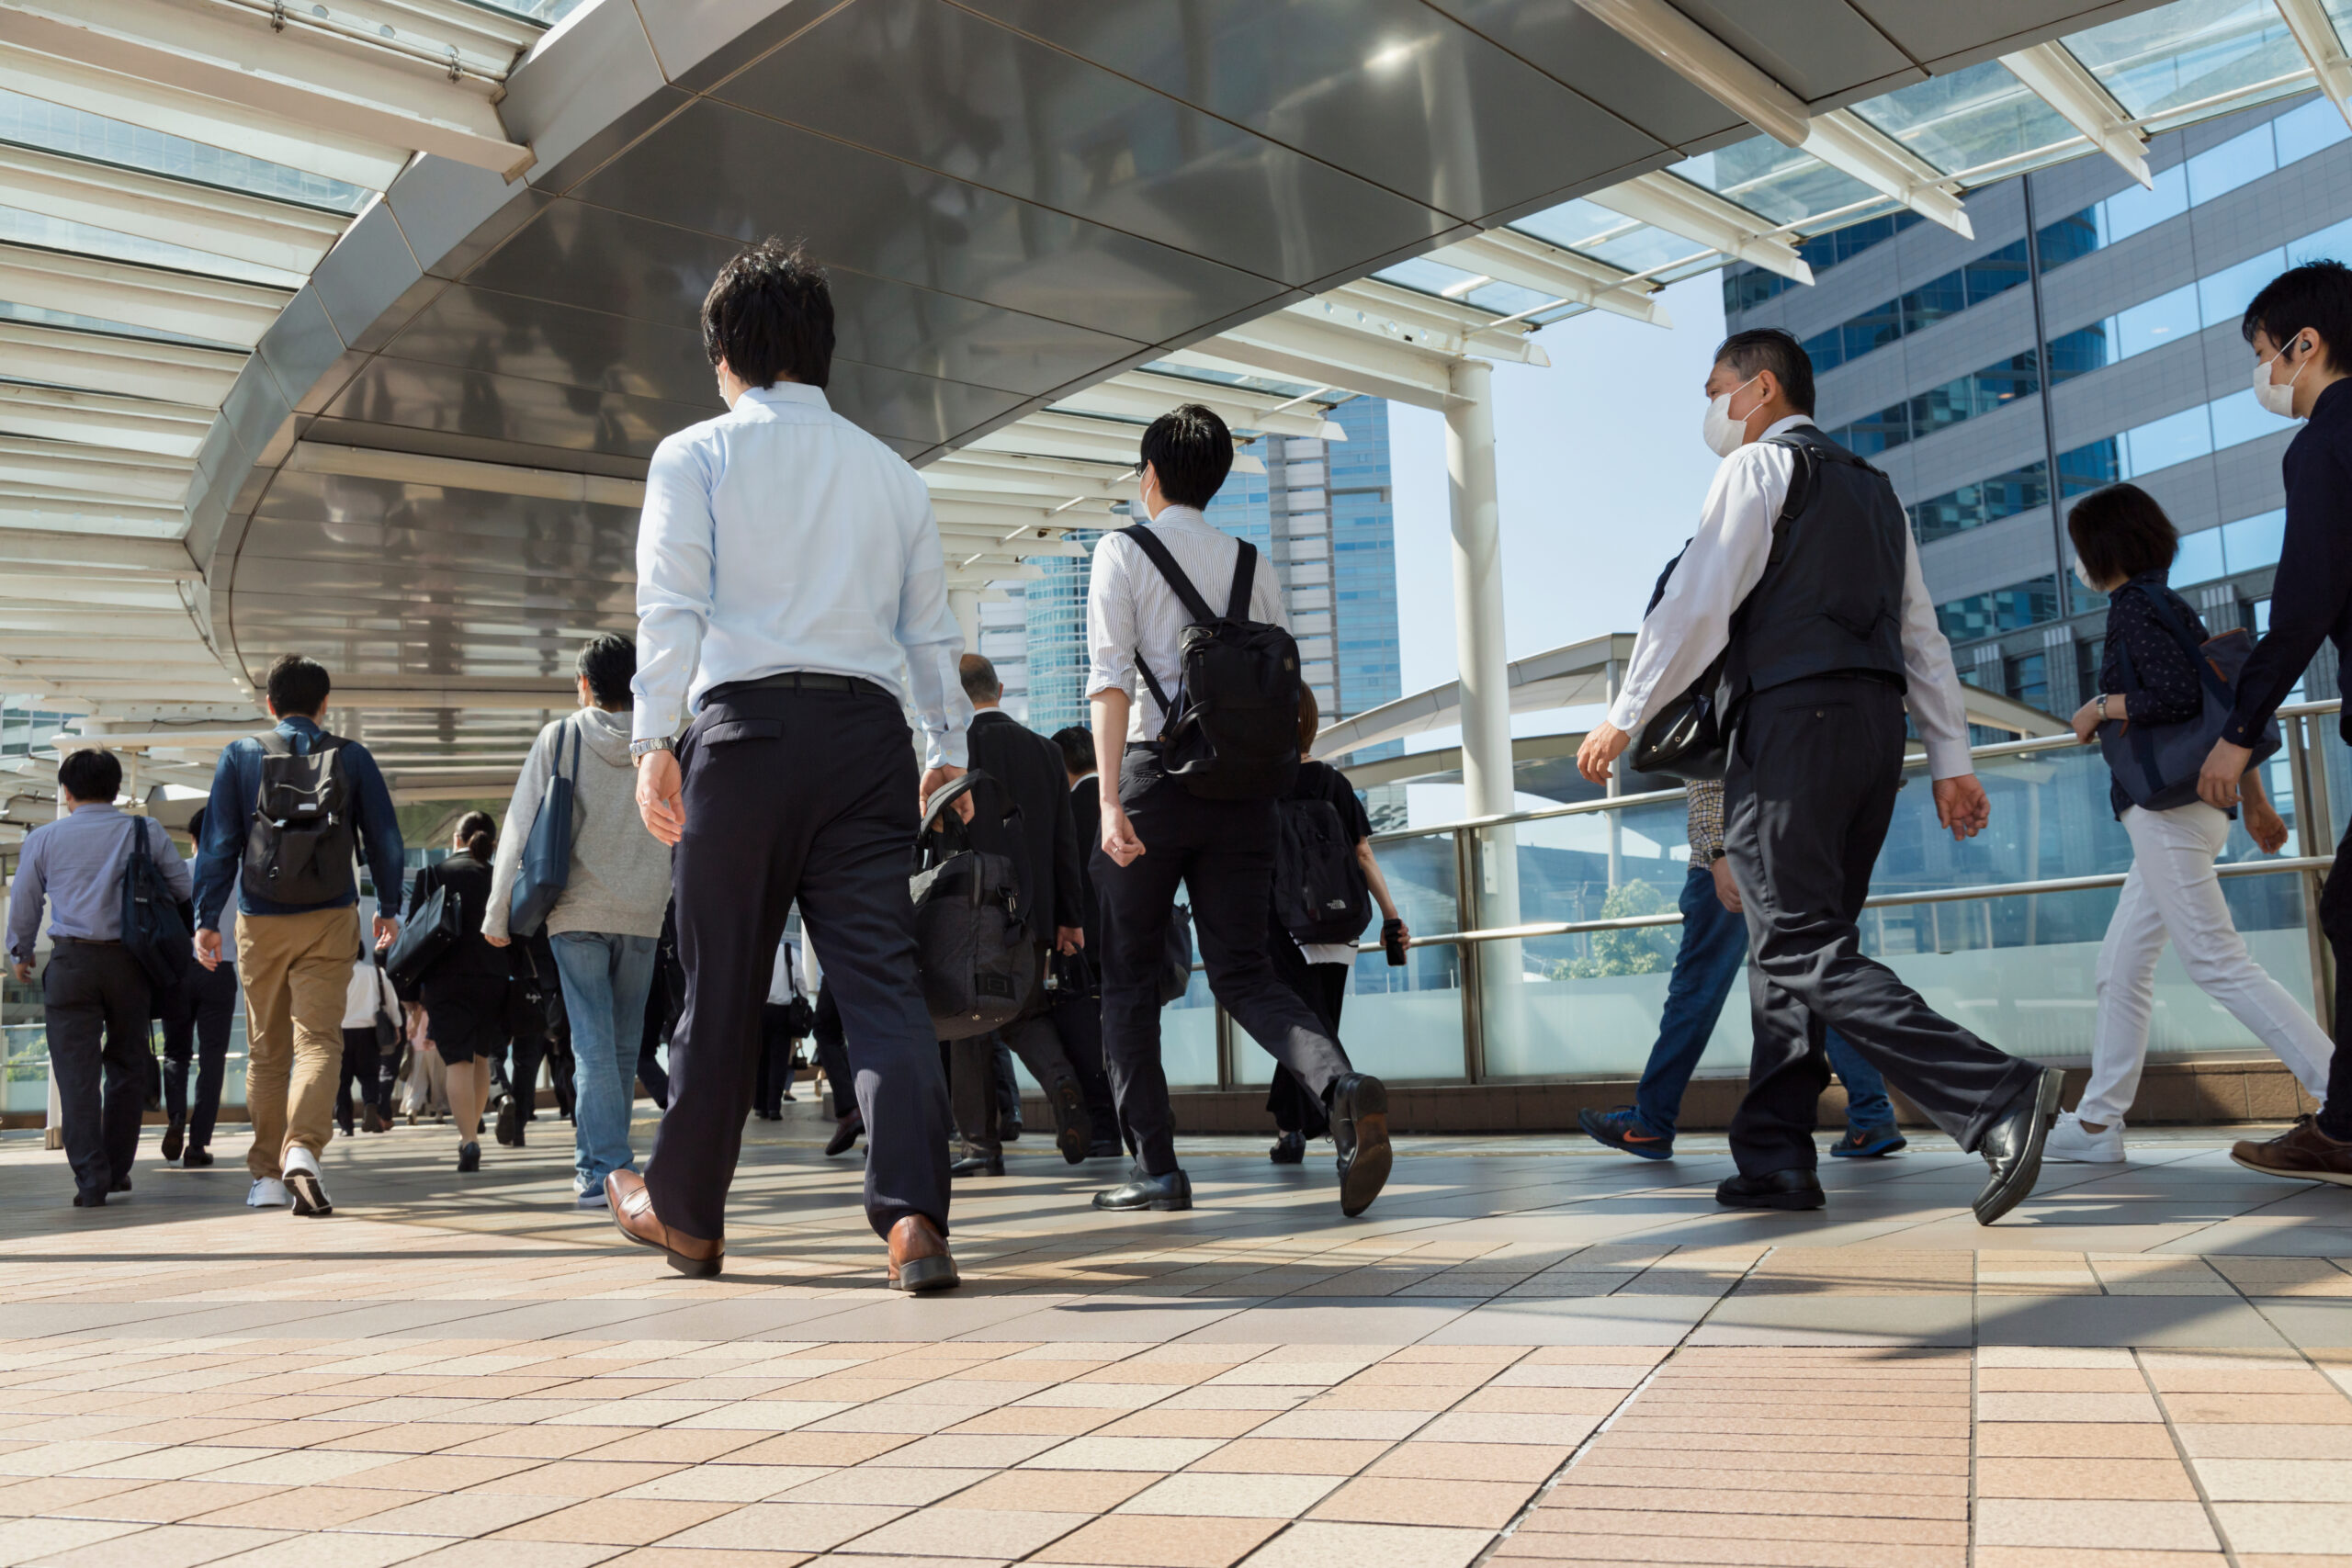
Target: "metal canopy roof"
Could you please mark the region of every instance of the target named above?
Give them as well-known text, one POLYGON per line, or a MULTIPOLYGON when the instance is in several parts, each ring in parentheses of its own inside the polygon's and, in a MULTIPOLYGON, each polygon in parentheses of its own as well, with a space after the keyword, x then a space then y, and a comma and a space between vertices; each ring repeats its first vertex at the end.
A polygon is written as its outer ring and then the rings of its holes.
POLYGON ((1102 9, 1037 0, 523 4, 447 0, 0 0, 0 687, 119 722, 249 716, 251 674, 288 646, 322 656, 404 793, 501 788, 582 635, 630 625, 637 482, 659 437, 718 408, 693 324, 708 276, 747 238, 803 236, 832 269, 841 320, 834 404, 925 468, 957 585, 1002 582, 1112 518, 1142 421, 1184 396, 1213 402, 1240 433, 1325 434, 1328 405, 1359 392, 1442 407, 1458 356, 1544 362, 1540 327, 1593 309, 1658 321, 1657 289, 1736 257, 1804 281, 1797 240, 1905 208, 1964 230, 1967 188, 2090 152, 2133 170, 2148 133, 2316 85, 2343 107, 2352 67, 2323 0, 2185 0, 2154 8, 2057 0, 1784 0, 1762 14, 1712 0, 1297 0, 1102 9))

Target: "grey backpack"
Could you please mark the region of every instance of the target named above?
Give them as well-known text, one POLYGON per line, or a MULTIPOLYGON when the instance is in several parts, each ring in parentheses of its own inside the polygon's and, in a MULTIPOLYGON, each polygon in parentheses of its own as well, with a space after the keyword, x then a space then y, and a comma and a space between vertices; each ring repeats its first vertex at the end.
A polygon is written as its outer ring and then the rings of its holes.
POLYGON ((1021 867, 1012 857, 973 849, 966 825, 946 807, 991 777, 975 770, 935 795, 919 829, 910 887, 916 912, 917 965, 924 998, 939 1040, 955 1040, 987 1033, 1027 1014, 1040 998, 1042 959, 1028 923, 1028 903, 1021 867))

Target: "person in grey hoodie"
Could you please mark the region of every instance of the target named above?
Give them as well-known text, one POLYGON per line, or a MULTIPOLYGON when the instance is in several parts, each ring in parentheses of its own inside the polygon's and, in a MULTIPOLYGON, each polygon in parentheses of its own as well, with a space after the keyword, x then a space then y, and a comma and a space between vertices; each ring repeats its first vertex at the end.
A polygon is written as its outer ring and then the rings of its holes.
POLYGON ((543 799, 557 771, 574 782, 572 849, 568 882, 546 918, 572 1032, 575 1065, 575 1189, 579 1209, 604 1208, 605 1176, 635 1168, 629 1139, 635 1069, 657 945, 671 892, 671 851, 645 829, 634 801, 635 773, 628 751, 636 648, 628 637, 608 634, 586 642, 576 659, 580 711, 544 727, 526 758, 510 806, 508 828, 496 853, 484 936, 500 946, 512 939, 510 922, 517 871, 543 799))

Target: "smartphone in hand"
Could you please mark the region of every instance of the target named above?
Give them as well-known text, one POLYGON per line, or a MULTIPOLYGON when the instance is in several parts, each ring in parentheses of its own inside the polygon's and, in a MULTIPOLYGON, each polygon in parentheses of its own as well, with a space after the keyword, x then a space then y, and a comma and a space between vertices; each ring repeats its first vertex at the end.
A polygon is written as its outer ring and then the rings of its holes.
POLYGON ((1393 919, 1383 921, 1381 941, 1389 966, 1404 966, 1408 961, 1404 935, 1404 923, 1401 919, 1393 919))

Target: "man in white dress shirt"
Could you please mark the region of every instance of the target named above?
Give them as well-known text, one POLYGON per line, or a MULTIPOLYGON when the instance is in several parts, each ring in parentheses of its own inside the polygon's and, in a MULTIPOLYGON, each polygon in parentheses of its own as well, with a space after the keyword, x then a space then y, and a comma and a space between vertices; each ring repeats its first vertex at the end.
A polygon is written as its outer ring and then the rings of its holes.
POLYGON ((1813 367, 1792 336, 1770 330, 1738 333, 1719 346, 1709 379, 1705 439, 1723 458, 1693 539, 1643 625, 1620 697, 1578 753, 1584 776, 1600 783, 1651 710, 1690 687, 1724 655, 1716 698, 1733 736, 1726 769, 1726 852, 1750 930, 1754 1051, 1747 1096, 1730 1131, 1739 1172, 1717 1190, 1725 1206, 1798 1210, 1821 1206, 1813 1141, 1815 1102, 1828 1077, 1823 1032, 1835 1028, 1944 1130, 1991 1167, 1974 1212, 1987 1224, 2030 1193, 2057 1100, 2058 1074, 2009 1056, 1935 1012, 1889 969, 1860 953, 1858 920, 1901 784, 1905 704, 1924 742, 1939 818, 1960 840, 1982 830, 1990 808, 1968 752, 1966 718, 1947 642, 1928 602, 1907 521, 1887 479, 1813 426, 1813 367))
POLYGON ((821 271, 773 240, 744 252, 723 267, 702 308, 705 344, 730 412, 666 437, 652 458, 638 547, 639 669, 633 685, 639 805, 649 829, 673 848, 675 923, 687 998, 670 1043, 670 1098, 643 1179, 623 1169, 606 1179, 614 1220, 631 1240, 664 1250, 680 1271, 704 1278, 720 1269, 725 1203, 751 1103, 762 1009, 780 936, 796 898, 838 1004, 870 1149, 865 1199, 870 1223, 889 1246, 888 1280, 902 1291, 935 1291, 957 1282, 946 1245, 950 1122, 933 1024, 916 981, 914 916, 907 879, 922 799, 963 772, 970 709, 958 683, 962 637, 946 602, 942 546, 924 483, 897 454, 831 411, 824 393, 834 343, 832 303, 821 271), (905 713, 911 706, 923 731, 921 782, 905 713))
MULTIPOLYGON (((1385 1088, 1375 1077, 1355 1073, 1340 1043, 1275 972, 1267 946, 1278 817, 1273 798, 1204 798, 1161 767, 1162 692, 1181 706, 1181 639, 1198 617, 1129 529, 1105 536, 1093 553, 1088 599, 1089 689, 1099 773, 1099 849, 1091 862, 1104 931, 1102 1036, 1120 1121, 1137 1158, 1128 1181, 1095 1198, 1098 1209, 1189 1210, 1190 1181, 1174 1158, 1172 1113, 1160 1053, 1160 984, 1177 886, 1188 889, 1203 963, 1216 998, 1242 1027, 1327 1107, 1337 1148, 1342 1213, 1353 1216, 1374 1201, 1391 1167, 1385 1088)), ((1188 404, 1154 422, 1142 437, 1141 495, 1150 531, 1213 614, 1232 610, 1245 558, 1250 564, 1247 620, 1281 626, 1285 620, 1278 581, 1253 547, 1211 525, 1203 514, 1232 467, 1231 434, 1214 411, 1188 404)))

